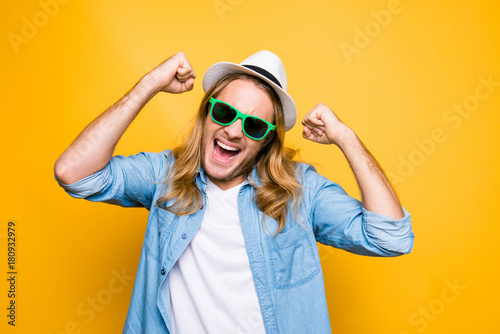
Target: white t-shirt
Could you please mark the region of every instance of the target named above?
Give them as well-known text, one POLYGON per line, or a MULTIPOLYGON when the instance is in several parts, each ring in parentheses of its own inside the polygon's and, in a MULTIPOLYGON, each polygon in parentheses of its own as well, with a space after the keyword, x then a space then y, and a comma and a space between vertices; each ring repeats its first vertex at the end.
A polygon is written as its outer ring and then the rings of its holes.
POLYGON ((225 333, 246 334, 265 333, 263 322, 238 215, 237 199, 241 184, 228 190, 223 191, 207 179, 207 205, 201 225, 194 237, 169 273, 170 305, 172 312, 172 334, 225 333))

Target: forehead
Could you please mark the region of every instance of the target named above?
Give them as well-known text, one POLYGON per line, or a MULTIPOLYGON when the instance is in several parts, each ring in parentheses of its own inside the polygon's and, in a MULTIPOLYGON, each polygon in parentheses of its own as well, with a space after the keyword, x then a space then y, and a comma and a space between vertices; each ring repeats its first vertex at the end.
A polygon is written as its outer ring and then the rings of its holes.
POLYGON ((256 85, 256 83, 250 80, 242 79, 237 79, 232 81, 225 87, 221 91, 216 98, 230 104, 241 112, 260 117, 270 122, 272 122, 274 118, 274 108, 272 100, 268 93, 262 88, 256 85))

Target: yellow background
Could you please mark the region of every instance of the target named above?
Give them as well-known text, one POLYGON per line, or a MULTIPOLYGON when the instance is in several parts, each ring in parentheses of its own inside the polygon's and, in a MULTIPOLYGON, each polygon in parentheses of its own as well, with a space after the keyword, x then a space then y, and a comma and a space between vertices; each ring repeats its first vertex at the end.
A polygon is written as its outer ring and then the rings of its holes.
MULTIPOLYGON (((0 6, 1 90, 1 130, 0 254, 2 273, 0 287, 1 333, 116 333, 122 331, 134 281, 115 281, 116 271, 134 277, 146 226, 147 210, 127 209, 70 198, 55 182, 52 171, 55 160, 89 122, 130 89, 141 76, 172 54, 184 50, 198 75, 195 90, 184 95, 155 97, 132 124, 120 142, 115 153, 128 155, 143 151, 160 151, 173 146, 201 100, 203 72, 217 61, 240 62, 255 51, 269 49, 281 57, 287 69, 290 93, 298 107, 299 120, 319 101, 331 106, 343 121, 353 128, 390 175, 404 206, 412 213, 415 242, 412 254, 396 258, 368 258, 321 246, 322 260, 333 333, 411 334, 416 333, 499 333, 498 233, 499 171, 499 127, 500 85, 478 88, 484 99, 474 99, 481 77, 500 83, 500 6, 497 1, 387 1, 325 1, 229 0, 137 1, 73 0, 45 10, 37 0, 3 2, 0 6), (17 327, 7 326, 6 235, 8 220, 17 223, 17 327), (451 108, 468 102, 469 116, 459 116, 451 108), (376 13, 391 8, 394 12, 380 24, 375 19, 376 13), (88 302, 96 298, 98 309, 92 313, 88 302), (39 24, 35 31, 26 28, 27 22, 39 24), (457 284, 461 287, 454 292, 446 284, 457 284), (359 32, 368 29, 369 35, 363 40, 359 32), (356 53, 344 53, 347 44, 356 53)), ((287 144, 301 150, 301 159, 316 164, 320 172, 342 185, 351 196, 359 197, 356 183, 339 149, 303 141, 299 125, 287 134, 287 144)))

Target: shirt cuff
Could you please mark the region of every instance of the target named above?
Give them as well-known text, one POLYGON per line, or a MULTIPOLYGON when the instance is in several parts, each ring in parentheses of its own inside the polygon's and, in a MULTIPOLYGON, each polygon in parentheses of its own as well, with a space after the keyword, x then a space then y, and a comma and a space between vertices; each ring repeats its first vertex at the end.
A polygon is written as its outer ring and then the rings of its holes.
POLYGON ((413 247, 414 234, 411 227, 411 215, 406 209, 402 208, 404 213, 404 217, 400 219, 396 220, 384 215, 369 211, 362 207, 364 227, 369 239, 373 241, 377 246, 391 253, 402 254, 410 253, 413 247))
POLYGON ((61 187, 65 189, 68 194, 75 198, 85 198, 94 194, 102 190, 106 186, 105 181, 109 175, 110 171, 109 163, 102 169, 91 175, 90 175, 71 184, 66 184, 60 181, 54 173, 54 177, 55 179, 61 187))

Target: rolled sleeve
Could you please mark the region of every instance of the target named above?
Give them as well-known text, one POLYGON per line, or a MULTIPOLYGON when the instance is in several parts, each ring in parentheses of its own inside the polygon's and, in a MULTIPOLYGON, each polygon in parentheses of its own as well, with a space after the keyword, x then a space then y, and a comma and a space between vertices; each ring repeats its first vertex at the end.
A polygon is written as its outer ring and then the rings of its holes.
POLYGON ((370 256, 396 256, 408 253, 412 250, 414 235, 411 229, 411 215, 403 208, 405 216, 401 219, 395 220, 387 216, 366 210, 360 201, 351 197, 337 184, 318 174, 312 166, 306 172, 304 178, 306 186, 305 190, 307 194, 304 198, 309 201, 310 211, 309 215, 317 241, 356 254, 370 256))
POLYGON ((381 251, 389 256, 393 255, 393 256, 411 253, 413 246, 414 234, 412 230, 411 217, 410 213, 403 207, 404 217, 400 219, 395 220, 387 216, 366 210, 363 206, 362 208, 363 216, 364 229, 369 240, 380 248, 381 251))
POLYGON ((166 151, 160 153, 156 153, 142 152, 136 155, 132 155, 127 157, 119 155, 112 157, 109 163, 102 169, 93 174, 71 184, 64 184, 54 176, 59 185, 64 188, 69 195, 76 198, 83 198, 90 201, 103 202, 128 207, 138 207, 142 206, 150 209, 157 186, 161 186, 161 182, 165 175, 168 152, 166 151))
POLYGON ((98 192, 102 192, 108 183, 107 181, 110 177, 110 165, 108 164, 101 170, 93 174, 71 184, 66 184, 62 182, 54 175, 55 179, 61 187, 65 189, 68 194, 75 198, 86 198, 98 192))

